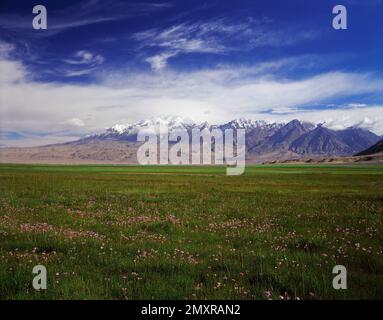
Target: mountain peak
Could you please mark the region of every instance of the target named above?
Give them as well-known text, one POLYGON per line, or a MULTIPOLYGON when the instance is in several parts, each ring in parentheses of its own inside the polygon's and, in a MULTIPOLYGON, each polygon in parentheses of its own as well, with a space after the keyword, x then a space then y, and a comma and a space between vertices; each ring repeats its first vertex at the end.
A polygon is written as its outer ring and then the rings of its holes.
POLYGON ((242 117, 233 120, 227 123, 226 126, 237 129, 248 129, 255 128, 261 126, 266 126, 267 124, 267 122, 262 120, 253 120, 246 118, 242 117))
POLYGON ((264 145, 260 145, 256 150, 261 151, 285 150, 287 150, 290 146, 293 141, 308 131, 301 123, 299 120, 295 119, 286 124, 282 125, 279 129, 266 139, 264 145))
POLYGON ((291 120, 288 124, 293 124, 298 125, 302 123, 297 119, 295 119, 291 120))
POLYGON ((294 128, 296 127, 303 128, 303 124, 297 119, 294 119, 290 121, 285 125, 285 128, 294 128))

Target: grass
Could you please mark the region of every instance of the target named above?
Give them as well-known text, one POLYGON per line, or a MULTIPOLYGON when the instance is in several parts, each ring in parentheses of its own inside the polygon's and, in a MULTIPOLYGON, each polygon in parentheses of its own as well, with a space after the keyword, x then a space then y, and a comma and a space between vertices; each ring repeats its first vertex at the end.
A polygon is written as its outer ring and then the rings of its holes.
POLYGON ((273 300, 286 293, 291 298, 311 299, 383 299, 383 166, 351 166, 317 165, 255 166, 247 167, 245 175, 227 177, 223 167, 180 167, 93 166, 23 165, 1 164, 0 169, 0 299, 265 299, 265 291, 270 290, 273 300), (48 290, 37 292, 32 287, 32 268, 38 264, 46 265, 48 272, 48 290), (332 286, 332 268, 337 264, 346 265, 348 272, 348 290, 334 290, 332 286))

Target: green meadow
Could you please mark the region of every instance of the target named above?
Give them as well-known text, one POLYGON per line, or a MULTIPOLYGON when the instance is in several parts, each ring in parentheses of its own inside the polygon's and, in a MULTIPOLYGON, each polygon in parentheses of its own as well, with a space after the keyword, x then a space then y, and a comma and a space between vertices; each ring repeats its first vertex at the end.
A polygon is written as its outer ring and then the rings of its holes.
POLYGON ((21 165, 1 164, 0 169, 0 299, 266 299, 266 290, 272 299, 371 299, 383 299, 383 166, 352 165, 348 166, 324 165, 248 166, 243 176, 226 176, 224 167, 121 166, 43 165, 21 165), (32 268, 38 264, 46 266, 48 273, 48 290, 35 291, 32 286, 32 268), (332 285, 334 265, 344 265, 347 269, 347 290, 335 290, 332 285))

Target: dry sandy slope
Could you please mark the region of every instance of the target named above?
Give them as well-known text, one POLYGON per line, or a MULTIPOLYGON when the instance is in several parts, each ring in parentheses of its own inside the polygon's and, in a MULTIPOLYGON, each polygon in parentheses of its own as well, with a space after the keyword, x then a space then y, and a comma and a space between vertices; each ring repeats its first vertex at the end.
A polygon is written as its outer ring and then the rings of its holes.
POLYGON ((5 163, 44 163, 93 164, 124 163, 129 164, 136 163, 136 154, 138 146, 135 144, 127 142, 107 141, 99 141, 95 140, 84 144, 71 143, 54 145, 37 147, 19 148, 6 148, 0 149, 0 162, 5 163))
POLYGON ((343 164, 362 163, 379 164, 383 164, 383 152, 369 155, 362 156, 340 157, 316 158, 295 159, 285 160, 280 160, 266 161, 262 164, 294 163, 299 164, 309 163, 316 164, 324 163, 343 164))
MULTIPOLYGON (((90 140, 85 143, 77 142, 36 147, 18 148, 0 148, 0 163, 24 163, 59 164, 137 164, 137 150, 140 144, 134 142, 107 140, 90 140)), ((247 163, 262 163, 266 164, 291 163, 356 163, 362 162, 375 163, 383 163, 383 153, 363 156, 345 157, 307 156, 303 157, 293 152, 274 152, 262 154, 256 154, 248 153, 246 160, 247 163)))

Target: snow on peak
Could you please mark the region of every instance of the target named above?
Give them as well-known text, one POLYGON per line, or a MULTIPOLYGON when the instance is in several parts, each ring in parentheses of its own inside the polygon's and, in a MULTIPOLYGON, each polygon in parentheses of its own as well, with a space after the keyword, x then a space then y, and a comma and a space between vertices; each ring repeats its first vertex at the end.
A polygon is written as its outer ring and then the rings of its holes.
POLYGON ((142 128, 161 125, 167 126, 170 130, 181 129, 191 127, 197 125, 190 119, 177 116, 167 116, 163 117, 160 117, 143 120, 138 121, 133 123, 125 124, 117 124, 108 129, 107 131, 116 133, 120 134, 134 134, 138 132, 142 128))
POLYGON ((168 115, 168 116, 152 118, 138 121, 133 123, 123 123, 117 124, 108 129, 107 132, 114 134, 122 135, 126 135, 137 134, 139 130, 143 128, 161 125, 167 126, 170 131, 180 129, 185 129, 198 128, 200 129, 216 127, 229 127, 235 129, 250 129, 269 126, 275 126, 275 123, 269 123, 265 121, 261 120, 253 120, 245 118, 241 118, 235 119, 223 125, 213 126, 208 123, 209 122, 196 123, 191 119, 178 116, 172 116, 168 115))
POLYGON ((113 131, 115 131, 119 133, 120 134, 124 133, 125 131, 129 126, 130 125, 117 124, 113 126, 110 129, 113 131))
POLYGON ((253 120, 245 118, 242 117, 242 118, 235 119, 231 121, 228 123, 231 127, 245 129, 253 128, 267 125, 267 123, 265 121, 253 120))

